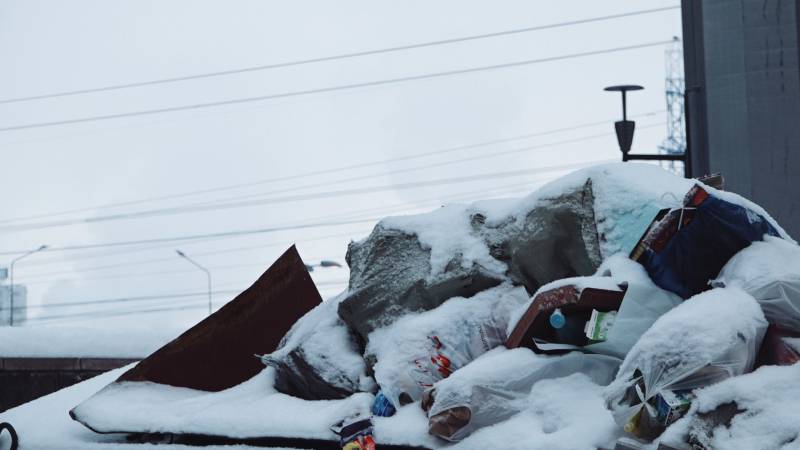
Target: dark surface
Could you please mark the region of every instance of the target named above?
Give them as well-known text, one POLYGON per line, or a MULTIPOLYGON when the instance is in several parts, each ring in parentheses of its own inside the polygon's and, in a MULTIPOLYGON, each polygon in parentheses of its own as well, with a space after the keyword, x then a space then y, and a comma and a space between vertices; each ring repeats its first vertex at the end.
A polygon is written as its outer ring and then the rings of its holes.
POLYGON ((800 112, 800 0, 773 1, 755 0, 682 0, 683 18, 684 60, 687 93, 688 141, 696 174, 723 172, 728 179, 726 189, 751 199, 766 209, 790 235, 797 236, 800 231, 800 196, 795 195, 800 179, 800 112))
POLYGON ((117 381, 145 381, 209 391, 220 391, 237 385, 255 375, 263 369, 262 363, 252 355, 269 353, 275 350, 283 337, 297 320, 321 302, 321 298, 296 249, 293 245, 250 287, 220 309, 151 355, 120 377, 117 381))
POLYGON ((0 411, 4 411, 57 391, 105 372, 131 363, 137 360, 105 358, 0 358, 0 411))
MULTIPOLYGON (((246 438, 239 439, 222 436, 190 434, 139 434, 130 436, 129 440, 134 442, 168 444, 180 444, 194 446, 227 445, 244 445, 262 447, 277 447, 322 450, 341 450, 338 440, 307 439, 279 437, 268 437, 246 438)), ((428 450, 423 447, 381 444, 378 440, 376 447, 381 450, 428 450)))

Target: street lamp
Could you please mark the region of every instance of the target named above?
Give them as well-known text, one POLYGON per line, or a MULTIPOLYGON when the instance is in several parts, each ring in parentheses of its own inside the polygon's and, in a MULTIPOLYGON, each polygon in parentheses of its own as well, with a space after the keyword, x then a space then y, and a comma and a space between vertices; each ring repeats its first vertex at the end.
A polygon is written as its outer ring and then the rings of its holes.
POLYGON ((310 264, 306 263, 305 266, 308 272, 313 272, 315 267, 319 267, 326 268, 334 267, 341 268, 342 266, 341 264, 335 261, 329 260, 323 260, 316 264, 310 264))
POLYGON ((617 92, 621 92, 623 119, 614 123, 618 142, 622 155, 623 162, 634 160, 667 161, 680 161, 684 163, 685 176, 689 178, 690 170, 688 151, 680 154, 630 154, 635 128, 635 122, 627 119, 627 91, 634 91, 643 90, 644 88, 638 85, 617 85, 604 88, 605 91, 617 92))
POLYGON ((208 301, 208 314, 211 315, 212 311, 212 286, 211 275, 209 270, 190 258, 184 253, 180 250, 176 249, 176 253, 182 258, 186 260, 192 264, 206 273, 207 279, 208 301))
POLYGON ((10 264, 10 312, 9 325, 12 326, 14 325, 14 309, 15 311, 14 302, 14 266, 16 262, 28 256, 46 249, 49 246, 45 245, 42 245, 36 249, 30 251, 12 260, 10 264))

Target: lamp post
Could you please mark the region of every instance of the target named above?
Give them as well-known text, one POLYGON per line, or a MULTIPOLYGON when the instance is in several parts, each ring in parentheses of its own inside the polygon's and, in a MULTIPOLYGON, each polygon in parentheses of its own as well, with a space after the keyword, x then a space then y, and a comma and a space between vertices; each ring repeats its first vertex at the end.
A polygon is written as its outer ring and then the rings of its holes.
POLYGON ((14 326, 14 309, 15 311, 14 302, 15 291, 14 284, 14 266, 16 262, 28 256, 46 249, 48 245, 42 245, 36 249, 30 251, 12 260, 10 264, 10 311, 9 326, 14 326))
POLYGON ((310 264, 306 263, 305 266, 309 272, 313 272, 315 267, 329 268, 334 267, 341 268, 342 266, 341 264, 335 261, 329 260, 323 260, 316 264, 310 264))
POLYGON ((190 258, 184 253, 180 250, 176 249, 176 253, 182 258, 186 260, 190 263, 206 273, 207 279, 208 301, 208 314, 211 315, 212 311, 212 286, 211 275, 209 270, 190 258))
POLYGON ((635 128, 635 122, 627 119, 627 91, 634 91, 643 90, 644 88, 638 85, 617 85, 604 88, 605 91, 617 92, 621 93, 623 119, 614 123, 618 142, 622 155, 622 162, 634 160, 665 161, 680 161, 684 163, 684 167, 685 177, 689 177, 691 172, 688 151, 680 154, 630 154, 635 128))

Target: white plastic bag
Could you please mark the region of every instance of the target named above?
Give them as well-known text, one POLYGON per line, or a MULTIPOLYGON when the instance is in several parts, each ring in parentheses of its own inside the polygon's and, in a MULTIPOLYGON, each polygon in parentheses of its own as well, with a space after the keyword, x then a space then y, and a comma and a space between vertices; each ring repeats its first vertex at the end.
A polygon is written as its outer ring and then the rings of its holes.
POLYGON ((665 391, 684 392, 707 386, 752 370, 767 324, 757 302, 744 291, 734 288, 718 288, 694 296, 660 318, 641 338, 626 357, 615 380, 603 394, 616 422, 628 431, 641 437, 652 438, 660 434, 666 424, 656 422, 656 396, 665 391))
POLYGON ((731 258, 711 285, 717 287, 734 286, 742 289, 754 297, 760 304, 769 323, 786 330, 800 333, 800 246, 787 240, 766 236, 764 241, 755 242, 731 258))
POLYGON ((506 330, 510 313, 527 300, 527 294, 523 288, 505 284, 482 292, 470 298, 452 298, 434 310, 404 317, 387 327, 371 332, 367 350, 377 361, 374 367, 375 379, 388 400, 397 407, 420 399, 423 391, 484 353, 504 343, 507 337, 506 330))
POLYGON ((598 274, 609 275, 627 286, 626 292, 613 324, 608 333, 605 341, 583 347, 587 351, 624 358, 639 339, 652 325, 661 316, 684 301, 676 295, 660 288, 651 281, 641 265, 621 255, 615 255, 607 260, 598 270, 598 274))
POLYGON ((428 412, 430 433, 450 441, 462 440, 477 429, 498 423, 523 410, 527 404, 527 399, 533 385, 541 380, 564 377, 577 373, 585 374, 595 383, 605 385, 613 380, 621 360, 610 356, 586 354, 576 352, 558 356, 537 355, 524 347, 512 350, 498 349, 480 358, 448 378, 438 382, 429 394, 434 399, 428 412))

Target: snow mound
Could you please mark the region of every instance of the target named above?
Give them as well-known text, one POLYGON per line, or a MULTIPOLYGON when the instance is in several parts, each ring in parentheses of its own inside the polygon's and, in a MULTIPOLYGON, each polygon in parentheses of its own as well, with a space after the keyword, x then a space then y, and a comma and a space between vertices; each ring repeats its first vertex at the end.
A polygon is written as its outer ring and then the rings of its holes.
POLYGON ((617 435, 616 427, 610 413, 605 409, 601 393, 603 388, 591 382, 589 378, 582 374, 575 374, 564 378, 543 380, 534 385, 527 399, 525 410, 506 421, 479 430, 450 449, 457 450, 495 448, 529 450, 595 450, 600 447, 611 448, 617 435))
POLYGON ((800 400, 800 363, 790 366, 765 366, 752 373, 733 378, 694 392, 697 396, 687 415, 667 430, 661 440, 672 445, 683 447, 687 437, 709 449, 749 450, 798 448, 800 444, 800 422, 798 418, 798 407, 800 400))

